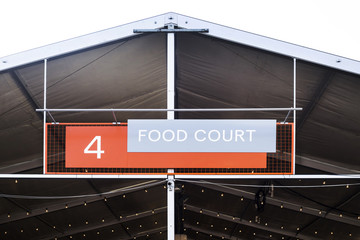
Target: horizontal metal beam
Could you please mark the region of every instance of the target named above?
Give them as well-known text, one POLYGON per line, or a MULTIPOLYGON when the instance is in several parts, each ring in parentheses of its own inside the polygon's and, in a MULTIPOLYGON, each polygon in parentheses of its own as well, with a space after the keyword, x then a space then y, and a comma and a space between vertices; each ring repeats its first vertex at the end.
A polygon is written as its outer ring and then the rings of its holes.
POLYGON ((209 29, 168 29, 164 28, 166 29, 134 29, 133 32, 136 33, 157 33, 161 32, 168 33, 177 33, 190 32, 207 33, 209 32, 209 29))
POLYGON ((0 174, 0 179, 167 179, 167 175, 163 174, 164 175, 158 174, 143 174, 145 175, 139 174, 86 174, 0 174))
MULTIPOLYGON (((313 174, 290 175, 288 174, 271 175, 263 174, 265 175, 253 174, 243 174, 235 175, 237 174, 221 175, 220 174, 214 175, 208 174, 210 175, 201 174, 203 175, 171 174, 174 175, 176 180, 207 179, 271 179, 335 179, 360 179, 360 174, 344 174, 340 175, 322 174, 317 175, 313 174)), ((163 174, 121 174, 0 174, 0 179, 167 179, 167 173, 163 174)))
MULTIPOLYGON (((98 229, 111 226, 142 218, 156 214, 166 212, 167 208, 166 207, 162 207, 154 210, 150 210, 139 213, 134 214, 124 217, 116 219, 111 220, 107 220, 103 222, 97 223, 91 223, 87 224, 83 227, 71 228, 68 230, 58 234, 55 233, 42 238, 39 240, 42 240, 58 238, 75 235, 80 233, 84 233, 98 229)), ((130 239, 134 239, 132 235, 130 239)), ((141 233, 144 234, 144 232, 141 233)))
MULTIPOLYGON (((160 232, 164 234, 164 236, 166 236, 165 232, 167 231, 167 226, 163 226, 165 227, 155 228, 157 229, 152 229, 148 231, 141 232, 136 234, 131 238, 126 239, 128 240, 131 240, 142 237, 147 237, 149 235, 153 234, 160 233, 160 232)), ((116 239, 118 239, 117 237, 116 239)), ((152 239, 151 237, 150 239, 152 239)))
POLYGON ((16 159, 17 163, 14 164, 1 167, 0 168, 0 175, 3 174, 12 174, 21 172, 33 169, 39 168, 43 166, 43 158, 38 155, 35 155, 30 157, 22 159, 16 159))
MULTIPOLYGON (((343 214, 337 214, 330 212, 326 212, 326 209, 321 208, 317 208, 308 207, 298 203, 290 202, 285 199, 283 199, 272 197, 266 197, 266 203, 277 207, 292 210, 298 212, 315 216, 321 218, 329 219, 335 221, 360 227, 360 220, 356 217, 350 217, 343 214)), ((255 198, 255 193, 246 191, 239 189, 226 186, 221 186, 215 183, 211 184, 201 181, 191 183, 206 188, 224 193, 227 193, 241 198, 242 197, 252 200, 256 199, 255 198)))
POLYGON ((69 198, 66 202, 58 202, 54 204, 44 205, 38 208, 30 209, 27 213, 25 210, 16 212, 10 212, 10 218, 7 213, 0 215, 0 224, 7 223, 28 218, 34 217, 40 215, 62 210, 66 210, 65 209, 79 206, 84 205, 85 200, 87 204, 98 201, 104 201, 104 197, 108 198, 115 197, 120 195, 138 191, 143 188, 146 188, 150 183, 152 187, 163 183, 153 180, 129 186, 125 187, 111 191, 113 193, 105 194, 99 194, 94 196, 88 197, 84 197, 73 199, 69 198))
POLYGON ((193 180, 202 179, 200 180, 209 179, 281 179, 324 179, 360 179, 360 174, 343 174, 339 175, 323 174, 304 174, 294 175, 284 174, 272 175, 264 174, 259 174, 253 173, 255 174, 237 174, 239 175, 234 174, 224 175, 220 174, 212 175, 211 174, 207 175, 191 175, 183 174, 175 175, 176 180, 188 180, 195 179, 193 180))
POLYGON ((184 224, 184 227, 187 229, 192 229, 193 231, 200 232, 206 234, 210 236, 210 235, 224 239, 235 240, 245 240, 247 239, 243 238, 231 236, 229 234, 225 234, 220 232, 215 231, 211 231, 211 230, 198 227, 188 224, 184 224))
POLYGON ((52 112, 166 112, 170 111, 181 112, 247 112, 249 111, 254 112, 259 111, 257 112, 264 111, 299 111, 303 109, 301 108, 295 108, 289 107, 291 108, 200 108, 178 109, 143 109, 36 109, 37 112, 45 112, 43 111, 52 112))
POLYGON ((322 160, 320 159, 316 159, 308 157, 296 155, 296 164, 307 167, 315 169, 319 169, 319 170, 334 174, 342 175, 351 174, 356 174, 360 176, 360 171, 355 169, 350 166, 344 166, 346 165, 341 162, 336 163, 341 165, 341 166, 329 163, 326 159, 322 160))
POLYGON ((203 215, 221 219, 227 221, 243 225, 268 232, 270 232, 278 234, 285 236, 296 238, 300 238, 306 240, 313 240, 313 237, 311 237, 301 234, 297 234, 297 232, 293 232, 284 230, 282 229, 278 229, 271 227, 259 224, 254 221, 247 220, 221 213, 201 208, 186 204, 184 207, 186 207, 186 210, 199 213, 201 211, 203 215))

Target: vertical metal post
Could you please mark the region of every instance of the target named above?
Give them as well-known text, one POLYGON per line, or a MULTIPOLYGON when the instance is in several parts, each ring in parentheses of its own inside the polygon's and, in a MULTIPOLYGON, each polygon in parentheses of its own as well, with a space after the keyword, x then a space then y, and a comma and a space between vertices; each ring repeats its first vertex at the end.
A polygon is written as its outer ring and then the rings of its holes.
POLYGON ((167 189, 167 235, 167 240, 174 240, 175 238, 175 192, 174 175, 170 175, 168 176, 167 189))
POLYGON ((296 105, 296 58, 294 58, 293 61, 294 61, 293 64, 293 109, 294 107, 293 114, 293 129, 294 133, 293 148, 293 174, 295 174, 295 167, 296 143, 296 109, 295 111, 296 105))
MULTIPOLYGON (((170 109, 174 109, 175 107, 175 38, 174 33, 168 33, 167 36, 167 108, 170 109)), ((173 120, 175 115, 174 116, 174 111, 168 111, 167 114, 167 119, 169 119, 173 120)))
POLYGON ((43 119, 43 174, 45 174, 46 170, 45 160, 46 154, 46 118, 47 110, 46 112, 47 104, 46 106, 47 101, 47 97, 46 99, 47 93, 47 59, 44 59, 44 94, 43 101, 44 99, 43 107, 45 111, 44 110, 43 119))
MULTIPOLYGON (((167 109, 175 109, 175 37, 174 33, 168 33, 167 36, 167 109)), ((168 175, 167 190, 167 240, 175 240, 175 196, 174 179, 174 175, 168 175)), ((174 111, 167 111, 167 120, 175 120, 175 115, 174 111)), ((169 30, 174 28, 174 24, 169 24, 168 26, 169 30)), ((174 173, 174 169, 168 169, 168 173, 174 173)))

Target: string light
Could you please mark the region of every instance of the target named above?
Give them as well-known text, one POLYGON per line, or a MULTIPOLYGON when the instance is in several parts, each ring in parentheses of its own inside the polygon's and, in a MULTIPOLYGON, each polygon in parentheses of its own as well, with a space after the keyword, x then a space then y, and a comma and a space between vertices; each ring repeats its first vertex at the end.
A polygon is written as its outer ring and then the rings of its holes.
POLYGON ((202 209, 198 212, 203 213, 203 210, 202 209))
POLYGON ((87 206, 86 200, 84 203, 84 206, 87 206))
POLYGON ((302 212, 303 211, 303 207, 300 207, 299 211, 302 212))
POLYGON ((318 234, 317 230, 316 232, 315 230, 315 234, 318 234))
POLYGON ((107 198, 105 197, 104 196, 104 201, 107 202, 107 198))
POLYGON ((88 221, 86 221, 85 224, 88 225, 88 221))
POLYGON ((48 213, 48 208, 47 209, 46 207, 45 212, 48 213))
POLYGON ((123 194, 123 198, 127 197, 125 196, 127 195, 123 194))
POLYGON ((71 224, 69 222, 68 226, 71 227, 71 224))
POLYGON ((37 231, 39 231, 39 228, 34 229, 37 231))
POLYGON ((284 208, 283 204, 281 204, 280 207, 283 208, 284 208))
POLYGON ((220 193, 222 194, 219 196, 223 197, 224 195, 224 193, 220 193))
POLYGON ((17 178, 16 180, 15 178, 15 184, 19 183, 18 182, 17 178))
POLYGON ((202 189, 201 192, 204 193, 204 189, 202 189))
POLYGON ((27 211, 26 215, 29 216, 30 213, 27 211))
POLYGON ((112 229, 112 233, 114 233, 114 229, 112 229))
POLYGON ((197 220, 196 224, 199 225, 199 222, 197 220))
POLYGON ((322 213, 321 209, 319 212, 319 215, 323 214, 322 213))
POLYGON ((146 194, 148 191, 147 189, 144 190, 146 194))
POLYGON ((66 210, 68 207, 67 203, 65 206, 66 210))
POLYGON ((159 223, 156 221, 153 223, 156 225, 159 223))
POLYGON ((103 217, 102 222, 105 222, 105 219, 103 217))
POLYGON ((211 228, 213 228, 213 224, 211 224, 211 228))
POLYGON ((142 228, 142 225, 140 223, 139 227, 142 228))
POLYGON ((8 216, 9 219, 11 216, 9 212, 7 216, 8 216))
POLYGON ((22 229, 19 231, 22 233, 25 231, 22 229))
POLYGON ((242 197, 239 199, 242 201, 245 199, 242 197))
POLYGON ((97 234, 98 235, 101 233, 98 231, 97 234))
POLYGON ((330 232, 331 235, 333 235, 333 232, 330 232))

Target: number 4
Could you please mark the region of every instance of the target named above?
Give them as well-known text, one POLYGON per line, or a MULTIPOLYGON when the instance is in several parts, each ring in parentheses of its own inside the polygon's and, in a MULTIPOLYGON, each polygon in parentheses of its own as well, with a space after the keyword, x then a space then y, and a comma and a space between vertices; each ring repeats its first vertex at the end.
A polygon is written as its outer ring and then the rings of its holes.
POLYGON ((97 159, 101 159, 101 154, 105 153, 104 152, 104 150, 101 150, 101 136, 95 136, 92 140, 87 146, 84 150, 84 154, 97 154, 97 159), (96 150, 89 150, 91 147, 95 142, 96 140, 97 142, 97 146, 96 150))

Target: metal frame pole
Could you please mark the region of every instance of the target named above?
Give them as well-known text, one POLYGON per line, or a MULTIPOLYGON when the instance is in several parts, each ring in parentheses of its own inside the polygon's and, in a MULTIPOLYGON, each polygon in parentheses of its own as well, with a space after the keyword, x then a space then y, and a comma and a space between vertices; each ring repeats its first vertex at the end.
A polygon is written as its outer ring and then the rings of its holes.
MULTIPOLYGON (((167 109, 174 109, 175 107, 175 33, 167 33, 167 109)), ((168 175, 167 192, 167 240, 175 240, 175 200, 174 179, 174 175, 168 175)), ((175 111, 167 111, 167 120, 175 120, 175 111)), ((174 29, 174 25, 170 24, 169 23, 168 28, 170 29, 174 29)), ((168 169, 168 173, 172 173, 175 171, 172 169, 168 169)))
POLYGON ((44 59, 44 101, 43 105, 44 110, 43 117, 43 174, 47 173, 46 172, 45 157, 46 159, 46 118, 47 110, 46 112, 47 104, 46 106, 47 101, 47 97, 46 99, 47 93, 47 59, 44 59))
POLYGON ((296 162, 295 158, 296 154, 296 109, 295 111, 296 107, 296 58, 294 58, 293 61, 294 61, 293 66, 293 103, 293 109, 294 107, 293 114, 293 129, 294 133, 293 148, 293 174, 295 174, 295 168, 296 162))
POLYGON ((174 175, 168 175, 167 190, 167 236, 167 240, 174 240, 175 238, 175 190, 174 175))
MULTIPOLYGON (((175 38, 174 33, 168 33, 167 36, 167 109, 174 109, 175 107, 175 38)), ((176 117, 175 116, 174 111, 168 111, 167 114, 167 119, 172 120, 176 117)))

